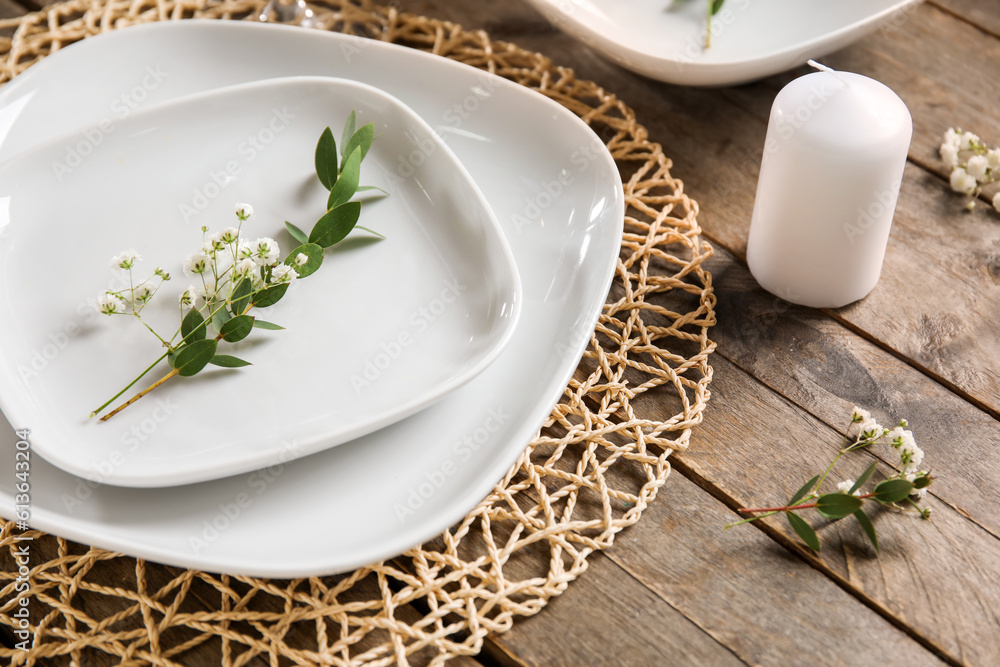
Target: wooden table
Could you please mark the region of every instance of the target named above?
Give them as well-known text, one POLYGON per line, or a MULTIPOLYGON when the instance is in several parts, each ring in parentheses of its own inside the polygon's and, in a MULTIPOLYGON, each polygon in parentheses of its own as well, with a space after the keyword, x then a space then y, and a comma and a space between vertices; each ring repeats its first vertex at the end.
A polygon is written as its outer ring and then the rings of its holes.
MULTIPOLYGON (((700 221, 717 252, 710 265, 719 302, 712 401, 689 452, 672 457, 674 473, 640 522, 619 535, 612 549, 592 556, 589 571, 540 613, 490 641, 479 659, 455 661, 467 665, 633 665, 845 664, 854 665, 1000 665, 1000 347, 1000 215, 984 202, 971 214, 948 188, 947 173, 936 152, 943 131, 953 124, 976 132, 993 146, 1000 142, 1000 0, 931 0, 890 27, 824 59, 829 66, 870 76, 894 88, 913 113, 914 134, 881 283, 865 301, 831 312, 792 306, 759 289, 745 267, 746 239, 769 109, 776 92, 804 68, 734 89, 685 89, 648 80, 621 69, 556 30, 522 0, 482 3, 453 0, 403 0, 399 8, 454 21, 543 53, 624 99, 674 162, 673 172, 701 206, 700 221), (906 417, 935 474, 930 523, 910 516, 878 516, 882 553, 876 556, 855 523, 840 522, 821 529, 822 556, 813 556, 779 518, 723 532, 739 508, 780 502, 835 454, 852 405, 868 406, 883 424, 906 417)), ((845 459, 843 474, 859 474, 881 450, 845 459)), ((36 0, 0 0, 0 16, 18 15, 36 0)))

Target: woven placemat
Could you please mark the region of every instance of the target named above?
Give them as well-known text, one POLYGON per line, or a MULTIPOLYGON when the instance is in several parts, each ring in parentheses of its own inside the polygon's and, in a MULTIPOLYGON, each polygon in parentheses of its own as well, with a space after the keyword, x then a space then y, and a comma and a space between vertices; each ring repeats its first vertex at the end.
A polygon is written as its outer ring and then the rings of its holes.
MULTIPOLYGON (((534 614, 585 570, 588 554, 612 545, 615 534, 636 521, 668 477, 670 451, 687 449, 692 429, 702 421, 712 372, 707 359, 715 346, 707 335, 715 320, 711 275, 702 267, 713 251, 700 237, 696 206, 670 172, 671 162, 637 122, 631 109, 612 95, 544 57, 456 25, 357 0, 311 6, 325 27, 426 50, 501 75, 554 99, 584 119, 602 137, 619 164, 628 206, 614 286, 581 365, 537 438, 489 496, 445 534, 394 559, 339 576, 285 581, 226 576, 163 566, 34 532, 28 591, 17 587, 15 524, 5 521, 1 532, 0 639, 13 647, 20 597, 29 599, 31 643, 28 651, 0 647, 0 657, 14 665, 342 665, 441 664, 453 656, 478 654, 486 634, 506 632, 516 617, 534 614)), ((0 29, 16 29, 11 38, 0 38, 0 83, 6 82, 52 52, 84 37, 138 23, 191 17, 253 20, 263 11, 263 0, 72 0, 23 17, 0 22, 0 29)))

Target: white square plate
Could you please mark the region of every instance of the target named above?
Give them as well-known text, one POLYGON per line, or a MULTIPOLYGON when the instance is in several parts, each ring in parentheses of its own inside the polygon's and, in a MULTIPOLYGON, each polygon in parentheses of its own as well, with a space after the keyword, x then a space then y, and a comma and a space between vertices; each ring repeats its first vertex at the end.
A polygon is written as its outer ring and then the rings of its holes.
MULTIPOLYGON (((589 341, 610 286, 621 243, 625 200, 617 167, 599 138, 566 108, 523 87, 447 59, 380 42, 299 28, 224 21, 177 21, 132 27, 89 39, 49 57, 0 90, 0 159, 45 142, 48 137, 107 120, 114 122, 133 105, 142 106, 229 85, 267 78, 300 75, 336 76, 362 81, 396 96, 432 126, 465 165, 495 212, 517 262, 525 301, 511 343, 481 375, 422 412, 359 439, 300 460, 244 475, 184 487, 139 489, 94 485, 34 458, 31 469, 31 525, 76 540, 170 564, 258 576, 297 577, 345 571, 392 556, 441 533, 481 501, 516 460, 558 400, 589 341)), ((9 431, 0 439, 0 512, 13 517, 15 435, 9 431)))
POLYGON ((708 0, 528 0, 555 25, 626 68, 649 77, 675 84, 700 86, 731 85, 748 82, 787 70, 846 46, 881 26, 890 28, 905 20, 905 11, 915 8, 920 0, 727 0, 712 21, 712 46, 704 49, 708 0))
MULTIPOLYGON (((48 143, 0 165, 0 320, 9 323, 0 329, 0 405, 9 419, 32 426, 34 452, 71 473, 123 486, 165 486, 197 482, 264 468, 288 458, 287 441, 296 443, 295 456, 304 456, 353 439, 411 415, 478 375, 496 358, 512 334, 521 302, 516 266, 496 218, 461 163, 423 120, 395 98, 367 85, 341 79, 300 77, 249 83, 189 97, 128 115, 109 132, 99 124, 48 143), (105 423, 87 416, 165 352, 158 340, 131 316, 108 318, 97 314, 94 301, 112 282, 107 260, 124 248, 139 249, 144 259, 132 273, 141 280, 161 266, 176 277, 161 287, 142 315, 166 338, 179 328, 178 296, 189 283, 182 273, 182 259, 203 247, 203 224, 212 232, 237 224, 232 202, 251 202, 256 217, 242 225, 245 236, 277 238, 284 255, 298 245, 283 227, 287 219, 308 231, 326 209, 327 191, 315 176, 314 149, 323 128, 334 125, 337 137, 352 109, 360 126, 373 121, 377 137, 362 165, 362 183, 389 191, 391 196, 363 203, 361 224, 387 236, 381 242, 358 231, 330 250, 318 272, 292 284, 283 301, 250 314, 286 327, 281 333, 257 330, 235 345, 221 343, 219 353, 236 354, 254 365, 238 370, 209 367, 193 378, 174 378, 105 423)), ((109 407, 117 405, 170 370, 165 361, 109 407)), ((129 285, 120 277, 112 290, 129 285)))

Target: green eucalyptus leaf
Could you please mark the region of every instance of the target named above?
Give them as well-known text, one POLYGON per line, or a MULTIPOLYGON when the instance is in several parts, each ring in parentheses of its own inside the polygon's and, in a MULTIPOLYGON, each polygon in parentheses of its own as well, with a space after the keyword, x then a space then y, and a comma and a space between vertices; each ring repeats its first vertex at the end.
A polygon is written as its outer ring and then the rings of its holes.
POLYGON ((250 297, 253 290, 252 285, 252 281, 248 278, 243 278, 237 286, 233 294, 230 306, 230 310, 234 316, 242 315, 246 310, 250 302, 250 297))
POLYGON ((255 307, 264 308, 275 304, 283 297, 289 286, 288 282, 283 284, 275 285, 268 287, 257 292, 253 296, 253 303, 255 307))
POLYGON ((355 194, 359 185, 361 158, 361 148, 357 146, 345 161, 343 168, 330 193, 327 204, 327 211, 349 201, 355 194))
POLYGON ((927 488, 933 482, 932 478, 929 474, 925 474, 916 477, 913 481, 913 485, 915 489, 920 489, 927 488))
POLYGON ((876 469, 877 462, 872 462, 871 464, 852 486, 848 492, 852 494, 859 489, 869 480, 876 469))
POLYGON ((820 478, 818 474, 804 484, 787 503, 788 506, 793 506, 806 496, 820 478))
POLYGON ((347 119, 345 125, 342 135, 341 144, 342 149, 346 147, 356 130, 356 114, 355 110, 352 110, 347 119))
POLYGON ((217 354, 208 362, 219 367, 230 368, 237 368, 252 365, 251 363, 237 357, 231 355, 217 354))
POLYGON ((183 378, 195 375, 203 369, 215 355, 217 347, 217 341, 213 339, 194 341, 186 345, 177 353, 174 363, 174 367, 183 378))
POLYGON ((204 339, 206 336, 206 326, 204 318, 198 310, 192 308, 182 321, 181 330, 182 338, 186 341, 190 342, 204 339))
POLYGON ((865 533, 878 553, 879 550, 877 535, 873 524, 869 517, 860 509, 853 513, 853 514, 860 524, 865 533))
POLYGON ((324 249, 319 245, 311 243, 306 243, 292 250, 284 260, 284 264, 292 267, 296 272, 299 278, 304 278, 314 273, 322 265, 324 254, 324 249), (307 258, 305 264, 299 265, 296 260, 299 254, 304 254, 307 258))
POLYGON ((817 535, 811 526, 802 518, 793 512, 787 512, 786 515, 791 526, 802 540, 806 543, 809 548, 816 552, 820 552, 820 543, 817 535))
POLYGON ((167 356, 167 362, 171 369, 175 368, 176 354, 185 346, 179 345, 173 352, 169 352, 167 356))
POLYGON ((232 318, 232 316, 226 308, 221 308, 213 315, 212 324, 217 333, 219 332, 224 324, 232 318))
POLYGON ((360 202, 348 202, 329 211, 316 223, 309 237, 310 242, 325 248, 331 247, 347 236, 353 229, 357 223, 360 216, 361 206, 360 202))
POLYGON ((908 497, 914 488, 912 483, 904 479, 898 478, 883 481, 876 486, 874 491, 875 497, 879 502, 886 503, 895 503, 903 500, 908 497))
POLYGON ((726 0, 710 0, 710 16, 715 16, 721 9, 725 1, 726 0))
POLYGON ((317 144, 315 152, 315 165, 316 173, 320 181, 327 190, 331 189, 336 179, 336 168, 338 156, 336 142, 329 126, 323 132, 317 144))
POLYGON ((387 238, 382 234, 369 228, 359 225, 355 225, 355 229, 362 230, 371 234, 381 239, 385 240, 387 238))
POLYGON ((362 161, 367 154, 371 146, 374 139, 374 123, 369 123, 357 130, 343 148, 343 159, 341 163, 341 171, 346 166, 347 158, 351 156, 356 147, 361 149, 360 158, 362 161))
POLYGON ((285 225, 287 230, 292 237, 301 244, 308 242, 308 237, 304 231, 289 221, 285 221, 285 225))
POLYGON ((247 337, 253 328, 254 320, 252 316, 244 314, 233 318, 226 322, 220 331, 220 333, 225 341, 230 342, 237 342, 247 337))
POLYGON ((269 322, 258 319, 254 319, 254 328, 262 329, 267 330, 283 330, 286 328, 279 325, 269 322))
POLYGON ((842 493, 831 493, 818 497, 816 510, 822 516, 831 520, 838 520, 853 513, 862 507, 863 501, 859 498, 855 496, 842 493))

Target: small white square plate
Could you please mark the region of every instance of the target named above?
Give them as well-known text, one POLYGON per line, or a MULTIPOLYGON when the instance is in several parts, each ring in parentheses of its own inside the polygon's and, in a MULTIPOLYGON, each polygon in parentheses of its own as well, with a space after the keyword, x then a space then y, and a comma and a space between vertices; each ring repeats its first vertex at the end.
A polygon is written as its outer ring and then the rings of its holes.
MULTIPOLYGON (((79 477, 97 474, 102 483, 126 486, 162 486, 192 483, 267 467, 288 458, 287 442, 295 442, 298 457, 349 441, 415 413, 479 374, 496 358, 513 333, 521 301, 517 268, 496 218, 465 169, 426 123, 400 101, 368 85, 339 79, 300 77, 250 83, 185 98, 131 115, 109 129, 97 124, 0 165, 0 322, 0 403, 9 419, 32 425, 33 451, 79 477), (285 255, 298 245, 283 228, 289 219, 308 232, 326 209, 327 192, 315 175, 314 150, 322 130, 331 124, 337 138, 351 110, 357 111, 358 126, 374 121, 376 138, 362 165, 362 183, 383 188, 391 196, 364 202, 360 223, 387 236, 382 242, 357 231, 330 250, 318 272, 293 283, 281 302, 250 314, 286 327, 284 331, 257 331, 237 344, 220 343, 219 353, 236 354, 254 365, 236 370, 209 366, 194 378, 174 378, 105 423, 87 416, 164 352, 160 342, 134 318, 98 316, 92 303, 111 284, 108 259, 123 249, 136 248, 144 258, 133 274, 142 279, 161 266, 176 278, 162 286, 142 314, 167 339, 180 325, 178 296, 191 281, 182 274, 182 258, 202 248, 202 224, 212 232, 237 224, 233 202, 251 202, 256 216, 243 224, 244 236, 277 238, 285 255)), ((115 406, 170 370, 166 360, 111 406, 115 406)))

